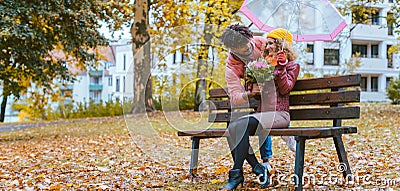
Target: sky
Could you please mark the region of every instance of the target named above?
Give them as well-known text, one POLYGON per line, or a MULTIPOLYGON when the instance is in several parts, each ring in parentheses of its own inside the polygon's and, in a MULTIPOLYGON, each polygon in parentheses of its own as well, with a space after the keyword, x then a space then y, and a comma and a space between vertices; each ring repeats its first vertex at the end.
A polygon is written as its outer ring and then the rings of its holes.
POLYGON ((130 33, 129 28, 124 25, 122 29, 122 30, 114 32, 114 37, 111 36, 112 34, 109 30, 105 24, 102 24, 102 26, 99 30, 101 34, 103 34, 106 38, 111 39, 119 39, 121 36, 121 39, 130 39, 131 37, 130 33))

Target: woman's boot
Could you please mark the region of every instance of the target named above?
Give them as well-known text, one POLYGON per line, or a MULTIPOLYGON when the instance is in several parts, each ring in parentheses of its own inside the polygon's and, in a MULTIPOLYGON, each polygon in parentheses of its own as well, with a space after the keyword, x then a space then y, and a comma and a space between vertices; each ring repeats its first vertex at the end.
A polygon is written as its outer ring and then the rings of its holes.
POLYGON ((228 182, 225 186, 220 189, 225 190, 232 190, 236 189, 239 184, 241 184, 243 188, 244 178, 242 169, 233 169, 229 171, 229 177, 228 182))
POLYGON ((255 173, 259 178, 259 180, 261 184, 261 188, 265 188, 270 184, 269 175, 268 169, 259 163, 252 169, 253 173, 255 173))

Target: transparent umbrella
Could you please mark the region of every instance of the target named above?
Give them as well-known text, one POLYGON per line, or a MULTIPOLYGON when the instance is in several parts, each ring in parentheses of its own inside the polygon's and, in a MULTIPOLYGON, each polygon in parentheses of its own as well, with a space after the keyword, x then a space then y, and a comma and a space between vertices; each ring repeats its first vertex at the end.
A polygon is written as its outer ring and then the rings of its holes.
POLYGON ((239 11, 245 15, 258 29, 268 32, 276 28, 285 28, 293 34, 293 40, 298 42, 305 41, 332 41, 347 25, 344 19, 333 5, 327 0, 245 0, 239 11))

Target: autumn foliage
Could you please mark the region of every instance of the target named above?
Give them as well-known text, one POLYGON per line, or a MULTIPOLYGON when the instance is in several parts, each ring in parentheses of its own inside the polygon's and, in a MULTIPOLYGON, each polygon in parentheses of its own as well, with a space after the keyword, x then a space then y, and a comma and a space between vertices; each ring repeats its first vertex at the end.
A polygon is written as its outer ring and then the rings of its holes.
MULTIPOLYGON (((10 190, 18 189, 29 190, 47 189, 52 190, 90 189, 101 190, 113 189, 128 190, 151 190, 155 189, 168 190, 216 190, 227 181, 228 171, 233 164, 227 146, 226 139, 211 139, 202 141, 202 148, 200 152, 198 176, 193 179, 188 175, 190 152, 190 139, 186 137, 178 137, 164 117, 171 113, 154 113, 148 118, 138 115, 126 116, 125 120, 121 118, 104 118, 100 120, 89 119, 85 121, 61 125, 55 125, 5 133, 0 133, 0 150, 2 154, 0 158, 0 188, 10 190), (151 123, 151 128, 145 129, 151 123), (151 136, 155 131, 157 136, 151 136)), ((398 117, 400 109, 398 105, 384 104, 361 104, 361 119, 348 121, 343 125, 357 125, 358 133, 344 136, 344 141, 353 174, 359 179, 353 184, 332 183, 328 181, 305 184, 305 188, 311 188, 317 190, 325 189, 361 190, 377 188, 391 188, 395 190, 400 188, 400 181, 398 176, 400 160, 399 147, 400 143, 398 135, 400 121, 398 117)), ((342 176, 338 168, 338 161, 332 139, 309 140, 306 147, 305 168, 304 172, 307 178, 314 174, 318 181, 325 177, 342 176)), ((285 184, 284 179, 293 173, 294 161, 294 155, 286 147, 283 141, 278 137, 273 137, 273 144, 274 157, 271 161, 275 178, 272 188, 280 190, 287 190, 294 187, 285 184)), ((246 174, 245 189, 257 190, 256 177, 252 175, 250 166, 245 162, 244 169, 246 174)), ((194 123, 202 118, 198 113, 190 112, 179 113, 190 123, 194 123)), ((300 126, 305 124, 298 122, 292 126, 300 126)), ((322 126, 324 122, 312 122, 322 126)), ((255 136, 252 141, 258 142, 255 136)))

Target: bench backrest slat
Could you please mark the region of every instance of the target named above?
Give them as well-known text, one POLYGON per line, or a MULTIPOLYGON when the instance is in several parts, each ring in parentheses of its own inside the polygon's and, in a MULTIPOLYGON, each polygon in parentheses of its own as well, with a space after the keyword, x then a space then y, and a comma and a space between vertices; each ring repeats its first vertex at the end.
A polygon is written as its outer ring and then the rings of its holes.
POLYGON ((291 95, 289 99, 290 106, 305 105, 331 104, 344 103, 359 102, 360 100, 360 91, 358 90, 352 90, 350 91, 325 92, 308 94, 295 95, 291 95))
POLYGON ((231 107, 231 103, 230 100, 212 100, 212 102, 214 105, 216 110, 236 109, 245 108, 257 108, 258 104, 258 101, 254 99, 251 99, 249 102, 249 104, 239 105, 235 105, 231 107))
MULTIPOLYGON (((291 120, 333 120, 335 126, 341 126, 341 119, 352 119, 359 118, 360 114, 359 106, 351 107, 345 105, 349 103, 360 103, 360 92, 359 88, 361 79, 361 75, 348 75, 346 76, 339 76, 322 78, 306 79, 297 80, 294 88, 289 98, 290 99, 291 113, 291 120)), ((210 90, 210 109, 209 122, 228 122, 239 117, 255 111, 259 101, 252 99, 249 104, 241 105, 231 105, 226 88, 216 88, 210 90), (247 109, 247 112, 238 111, 238 109, 247 109), (231 116, 233 114, 236 116, 231 116)))
MULTIPOLYGON (((297 80, 297 81, 292 91, 302 91, 311 90, 322 89, 339 88, 355 86, 359 86, 360 85, 361 77, 360 75, 348 75, 344 76, 336 76, 324 78, 302 79, 297 80)), ((210 98, 221 98, 228 97, 228 93, 227 88, 214 88, 209 91, 210 95, 210 98)))
POLYGON ((322 78, 305 79, 299 80, 296 83, 292 91, 317 90, 315 89, 339 88, 355 86, 359 86, 360 85, 361 77, 360 75, 347 75, 345 76, 337 76, 322 78))
POLYGON ((320 120, 341 119, 356 119, 360 117, 360 109, 357 105, 353 107, 341 107, 321 108, 299 109, 291 109, 290 112, 290 116, 291 116, 290 120, 320 120))
MULTIPOLYGON (((345 119, 356 119, 360 117, 360 108, 357 106, 350 107, 342 107, 320 108, 298 109, 293 109, 290 111, 291 121, 302 120, 322 120, 345 119)), ((249 114, 251 112, 222 112, 218 113, 210 113, 208 122, 229 122, 233 119, 236 119, 242 116, 249 114), (230 116, 233 114, 235 116, 230 116)))
MULTIPOLYGON (((289 102, 291 106, 306 105, 325 105, 343 103, 360 102, 360 90, 353 90, 351 91, 325 92, 309 94, 291 95, 290 98, 290 102, 289 102)), ((221 110, 241 108, 257 108, 258 101, 251 99, 249 104, 241 105, 235 105, 231 106, 231 102, 228 100, 211 100, 217 110, 221 110)))
POLYGON ((209 116, 208 121, 211 122, 230 122, 232 118, 232 120, 233 120, 245 115, 249 114, 251 112, 225 112, 221 113, 210 113, 209 116), (232 116, 233 115, 235 116, 232 116))
POLYGON ((210 98, 221 98, 228 97, 228 92, 227 88, 213 88, 215 89, 210 89, 209 93, 210 98))

